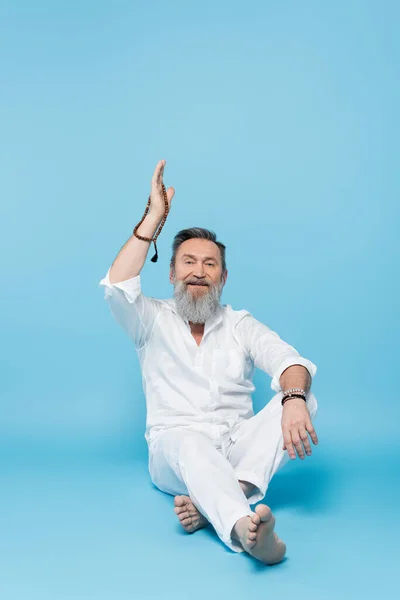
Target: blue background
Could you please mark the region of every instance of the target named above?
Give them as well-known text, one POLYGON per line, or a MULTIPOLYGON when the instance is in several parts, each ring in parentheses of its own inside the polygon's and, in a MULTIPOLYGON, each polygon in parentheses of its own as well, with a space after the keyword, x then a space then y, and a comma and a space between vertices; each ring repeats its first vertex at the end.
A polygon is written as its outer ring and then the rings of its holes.
MULTIPOLYGON (((42 600, 175 597, 179 593, 215 598, 271 593, 285 599, 308 595, 324 599, 372 597, 393 592, 398 561, 399 503, 398 298, 399 145, 399 3, 390 1, 282 2, 91 1, 60 3, 41 0, 0 3, 1 71, 0 187, 2 208, 1 382, 0 459, 2 486, 0 501, 0 596, 6 600, 42 600), (167 276, 172 238, 179 229, 196 225, 213 229, 226 245, 229 274, 222 301, 249 310, 319 366, 312 388, 320 404, 315 426, 321 442, 311 457, 291 463, 274 478, 265 500, 277 516, 277 531, 289 547, 286 561, 268 569, 244 555, 231 554, 209 528, 190 536, 181 529, 173 512, 173 498, 155 490, 148 477, 144 402, 139 368, 132 344, 111 317, 98 284, 144 212, 155 164, 166 158, 165 183, 177 189, 170 214, 159 240, 159 263, 147 262, 141 274, 145 293, 160 298, 173 294, 167 276)), ((273 396, 268 375, 257 372, 255 404, 257 411, 273 396)))

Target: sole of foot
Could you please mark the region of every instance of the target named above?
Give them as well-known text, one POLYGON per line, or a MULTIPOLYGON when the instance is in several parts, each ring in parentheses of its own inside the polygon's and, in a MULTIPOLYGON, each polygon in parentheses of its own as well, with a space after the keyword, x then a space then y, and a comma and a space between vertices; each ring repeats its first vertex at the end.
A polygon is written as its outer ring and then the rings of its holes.
POLYGON ((236 524, 232 533, 233 538, 239 541, 245 551, 257 559, 269 565, 277 564, 283 560, 286 552, 286 545, 277 535, 274 531, 275 523, 275 518, 268 506, 261 504, 255 507, 255 515, 241 518, 236 524))
POLYGON ((197 530, 205 527, 210 523, 198 510, 188 496, 181 495, 179 496, 175 496, 174 501, 174 511, 177 516, 182 526, 188 533, 192 533, 197 530))

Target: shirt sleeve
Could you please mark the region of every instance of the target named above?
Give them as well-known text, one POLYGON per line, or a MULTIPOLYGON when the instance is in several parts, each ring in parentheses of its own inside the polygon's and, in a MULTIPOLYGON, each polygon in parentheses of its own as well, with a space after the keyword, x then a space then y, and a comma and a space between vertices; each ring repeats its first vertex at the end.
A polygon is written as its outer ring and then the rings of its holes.
POLYGON ((104 286, 105 293, 104 298, 108 303, 112 313, 117 322, 131 338, 137 348, 141 348, 147 343, 151 336, 156 319, 160 308, 157 300, 143 295, 141 289, 140 275, 124 281, 112 284, 109 277, 111 266, 106 275, 99 283, 100 286, 104 286))
POLYGON ((281 339, 279 335, 267 326, 256 319, 248 313, 245 317, 241 319, 237 325, 236 332, 241 342, 249 353, 256 367, 264 371, 272 377, 271 388, 277 392, 283 391, 280 384, 280 377, 285 369, 293 365, 303 365, 309 372, 312 379, 315 376, 317 369, 316 365, 309 360, 300 356, 296 349, 281 339))

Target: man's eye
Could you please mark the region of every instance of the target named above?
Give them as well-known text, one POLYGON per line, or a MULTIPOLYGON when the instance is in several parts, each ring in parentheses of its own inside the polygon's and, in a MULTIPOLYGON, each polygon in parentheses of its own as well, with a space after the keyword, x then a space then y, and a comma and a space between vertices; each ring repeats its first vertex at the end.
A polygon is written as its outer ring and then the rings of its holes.
POLYGON ((214 263, 206 263, 210 266, 214 266, 214 263))

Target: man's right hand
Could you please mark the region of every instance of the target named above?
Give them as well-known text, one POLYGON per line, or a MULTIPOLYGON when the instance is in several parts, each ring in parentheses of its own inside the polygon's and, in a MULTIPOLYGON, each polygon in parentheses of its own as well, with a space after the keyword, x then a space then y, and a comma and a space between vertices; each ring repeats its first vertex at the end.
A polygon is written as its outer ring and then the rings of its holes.
MULTIPOLYGON (((151 200, 150 205, 150 213, 160 218, 160 219, 164 216, 165 210, 165 204, 162 186, 164 169, 166 162, 165 160, 161 160, 157 165, 154 172, 151 183, 151 192, 150 196, 151 200)), ((170 187, 167 189, 168 211, 170 208, 171 202, 175 192, 174 187, 170 187)))

